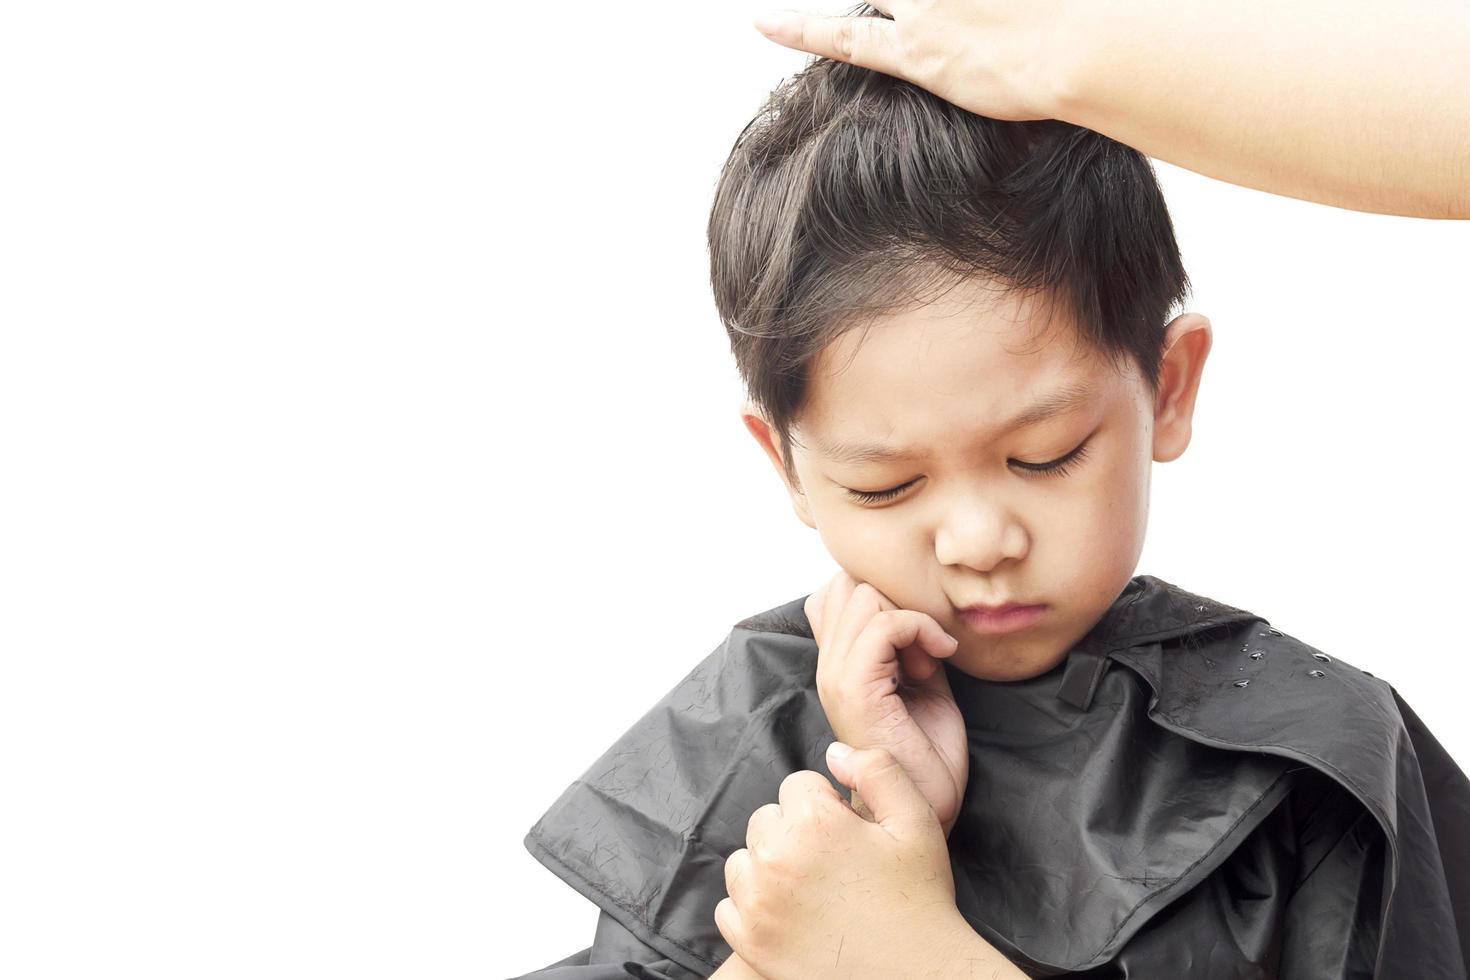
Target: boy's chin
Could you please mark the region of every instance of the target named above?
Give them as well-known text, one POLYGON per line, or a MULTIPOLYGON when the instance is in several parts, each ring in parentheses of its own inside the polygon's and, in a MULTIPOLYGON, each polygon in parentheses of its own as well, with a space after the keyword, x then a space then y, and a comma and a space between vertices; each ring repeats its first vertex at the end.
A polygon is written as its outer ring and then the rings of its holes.
POLYGON ((1040 676, 1058 667, 1066 658, 1067 650, 1057 651, 1037 640, 1029 642, 1013 642, 966 650, 963 641, 960 649, 947 660, 951 666, 974 678, 990 681, 1018 681, 1040 676))

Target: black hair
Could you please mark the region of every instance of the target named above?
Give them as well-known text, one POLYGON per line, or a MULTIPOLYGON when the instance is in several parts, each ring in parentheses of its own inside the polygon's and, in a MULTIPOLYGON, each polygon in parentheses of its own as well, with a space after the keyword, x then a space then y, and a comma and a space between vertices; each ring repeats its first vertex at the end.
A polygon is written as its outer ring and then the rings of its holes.
MULTIPOLYGON (((1048 310, 1063 302, 1087 348, 1113 360, 1129 356, 1156 394, 1165 326, 1190 287, 1157 178, 1147 156, 1102 134, 1059 120, 1003 121, 968 112, 903 79, 836 60, 816 57, 802 72, 782 81, 739 135, 720 173, 707 229, 714 299, 749 397, 773 426, 791 484, 798 487, 790 457, 791 429, 803 409, 811 363, 837 337, 886 313, 931 301, 935 291, 978 276, 1004 290, 1038 294, 1048 310)), ((886 16, 864 3, 858 16, 886 16)))

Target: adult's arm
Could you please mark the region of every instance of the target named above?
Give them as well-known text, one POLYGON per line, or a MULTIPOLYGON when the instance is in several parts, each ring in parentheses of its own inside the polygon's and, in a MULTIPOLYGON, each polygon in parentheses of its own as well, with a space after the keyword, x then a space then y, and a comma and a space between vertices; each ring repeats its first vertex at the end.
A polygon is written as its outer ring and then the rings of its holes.
POLYGON ((783 18, 759 18, 756 25, 776 43, 900 76, 969 111, 1005 120, 1057 118, 1104 134, 1153 157, 1237 185, 1360 211, 1434 218, 1470 218, 1470 0, 1108 0, 884 0, 870 5, 892 15, 831 17, 792 11, 783 18))
POLYGON ((1470 218, 1470 0, 1293 0, 1287 4, 1257 0, 1115 0, 1109 3, 1061 5, 1075 18, 1065 32, 1053 117, 1098 131, 1155 158, 1237 185, 1360 211, 1432 218, 1470 218))

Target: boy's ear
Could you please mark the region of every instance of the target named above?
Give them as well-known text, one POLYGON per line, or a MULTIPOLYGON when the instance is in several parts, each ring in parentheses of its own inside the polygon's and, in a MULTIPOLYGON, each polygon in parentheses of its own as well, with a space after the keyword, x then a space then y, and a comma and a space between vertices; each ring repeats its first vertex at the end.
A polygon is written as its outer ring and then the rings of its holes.
POLYGON ((1190 442, 1193 412, 1205 362, 1212 345, 1212 329, 1208 317, 1195 313, 1184 313, 1167 325, 1160 373, 1159 390, 1154 405, 1153 460, 1166 463, 1179 457, 1190 442))
POLYGON ((816 525, 811 516, 809 504, 804 492, 798 484, 793 484, 788 478, 782 463, 773 428, 753 404, 747 400, 741 407, 741 420, 765 452, 771 462, 792 500, 794 510, 803 523, 815 530, 816 525))

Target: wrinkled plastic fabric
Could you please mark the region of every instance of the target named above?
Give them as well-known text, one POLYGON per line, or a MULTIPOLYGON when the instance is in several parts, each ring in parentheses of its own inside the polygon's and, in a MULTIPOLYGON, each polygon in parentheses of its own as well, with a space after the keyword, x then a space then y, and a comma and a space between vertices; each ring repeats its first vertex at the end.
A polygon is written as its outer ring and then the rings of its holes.
MULTIPOLYGON (((1390 685, 1271 627, 1264 618, 1138 575, 1055 671, 1016 683, 983 682, 943 664, 970 734, 970 774, 962 810, 949 839, 957 906, 971 927, 1031 977, 1396 978, 1468 980, 1470 896, 1470 782, 1390 685)), ((556 800, 524 837, 529 853, 600 908, 593 945, 526 977, 574 980, 634 977, 674 980, 708 977, 731 952, 714 923, 714 907, 725 895, 724 860, 741 846, 751 812, 775 799, 786 775, 807 768, 831 778, 823 753, 834 736, 815 691, 816 650, 802 597, 743 621, 556 800)))

